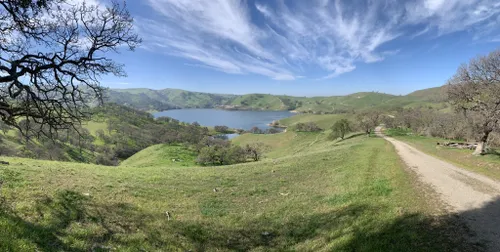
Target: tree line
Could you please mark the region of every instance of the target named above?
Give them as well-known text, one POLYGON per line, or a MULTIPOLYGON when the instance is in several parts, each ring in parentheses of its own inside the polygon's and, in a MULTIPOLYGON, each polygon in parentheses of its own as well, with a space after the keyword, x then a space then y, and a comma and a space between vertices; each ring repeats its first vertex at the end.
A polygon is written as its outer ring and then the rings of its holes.
POLYGON ((447 102, 452 105, 453 111, 448 112, 429 107, 400 109, 391 117, 385 117, 384 121, 388 127, 398 127, 407 128, 418 134, 449 139, 471 141, 478 142, 474 155, 482 155, 487 153, 487 146, 500 146, 500 50, 496 50, 486 55, 471 59, 468 64, 462 64, 444 87, 447 102))

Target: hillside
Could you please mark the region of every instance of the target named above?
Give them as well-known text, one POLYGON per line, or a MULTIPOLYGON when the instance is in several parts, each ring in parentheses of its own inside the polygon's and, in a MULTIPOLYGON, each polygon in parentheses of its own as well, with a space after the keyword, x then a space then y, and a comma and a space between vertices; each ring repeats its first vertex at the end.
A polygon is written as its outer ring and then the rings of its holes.
POLYGON ((393 109, 400 107, 433 106, 437 106, 443 102, 443 94, 442 87, 434 88, 416 91, 405 96, 397 96, 388 94, 373 92, 364 92, 343 96, 315 97, 298 97, 278 95, 260 94, 235 95, 213 94, 187 91, 175 89, 152 90, 150 89, 112 89, 108 91, 108 95, 109 101, 146 111, 157 111, 180 108, 215 108, 245 110, 294 110, 299 112, 314 113, 343 113, 355 110, 370 108, 393 109))
POLYGON ((180 145, 157 144, 144 149, 136 153, 122 162, 120 166, 146 167, 151 166, 161 166, 178 167, 182 166, 187 167, 195 165, 196 153, 184 146, 180 145))
POLYGON ((441 102, 445 100, 446 99, 446 95, 445 91, 446 87, 442 86, 443 87, 438 87, 426 89, 415 91, 407 95, 409 97, 413 97, 418 98, 422 100, 427 101, 441 102))
POLYGON ((150 111, 154 110, 158 111, 171 109, 184 108, 211 108, 229 103, 236 97, 235 95, 213 94, 197 92, 193 92, 176 89, 164 89, 160 90, 142 89, 112 89, 107 91, 108 101, 114 103, 128 106, 145 111, 150 111))
POLYGON ((150 146, 165 143, 173 144, 196 143, 206 136, 217 133, 205 127, 186 124, 167 118, 156 119, 149 113, 124 106, 113 104, 108 104, 104 106, 93 108, 93 116, 90 121, 83 122, 81 126, 77 126, 78 132, 72 129, 55 132, 50 138, 42 136, 38 139, 35 135, 22 136, 17 129, 11 128, 0 122, 1 129, 0 136, 0 155, 25 157, 50 160, 70 161, 103 164, 108 165, 116 165, 138 152, 150 146))
POLYGON ((281 101, 280 97, 266 94, 249 94, 247 95, 238 96, 234 99, 227 105, 222 107, 228 109, 236 109, 240 108, 240 109, 263 110, 289 110, 289 107, 281 101))
MULTIPOLYGON (((135 162, 118 168, 93 165, 14 158, 5 158, 11 165, 0 167, 0 180, 3 184, 0 196, 0 251, 290 251, 447 251, 468 250, 467 244, 463 244, 457 234, 460 230, 448 225, 450 221, 446 216, 440 217, 433 212, 433 202, 414 186, 413 178, 407 173, 391 144, 376 138, 357 137, 341 142, 327 141, 324 133, 288 133, 257 137, 270 137, 268 157, 262 161, 223 167, 186 167, 162 161, 163 157, 149 154, 155 152, 153 147, 142 158, 151 163, 140 167, 135 162), (453 237, 443 234, 453 229, 453 237)), ((246 134, 240 143, 256 141, 255 135, 246 134)))

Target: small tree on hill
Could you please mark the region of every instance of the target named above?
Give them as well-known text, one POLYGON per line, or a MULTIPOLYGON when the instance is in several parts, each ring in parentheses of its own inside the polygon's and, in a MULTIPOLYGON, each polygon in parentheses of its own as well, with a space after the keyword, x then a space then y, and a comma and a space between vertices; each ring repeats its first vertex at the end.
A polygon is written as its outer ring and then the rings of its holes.
POLYGON ((342 119, 335 122, 335 124, 331 127, 332 131, 330 135, 329 136, 330 139, 335 139, 340 138, 343 140, 346 134, 352 131, 351 123, 346 119, 342 119))
POLYGON ((356 115, 356 119, 358 124, 358 127, 362 129, 367 135, 370 135, 372 129, 373 129, 379 125, 382 114, 380 111, 374 110, 369 110, 371 111, 366 111, 359 113, 356 115))
POLYGON ((259 161, 262 156, 264 149, 264 144, 259 142, 255 143, 248 144, 246 145, 245 150, 247 154, 251 159, 255 161, 259 161))
POLYGON ((486 148, 486 144, 491 133, 500 128, 500 50, 496 50, 488 55, 472 59, 469 64, 460 66, 456 73, 448 83, 448 98, 457 110, 465 115, 479 143, 473 155, 480 155, 485 153, 486 148))

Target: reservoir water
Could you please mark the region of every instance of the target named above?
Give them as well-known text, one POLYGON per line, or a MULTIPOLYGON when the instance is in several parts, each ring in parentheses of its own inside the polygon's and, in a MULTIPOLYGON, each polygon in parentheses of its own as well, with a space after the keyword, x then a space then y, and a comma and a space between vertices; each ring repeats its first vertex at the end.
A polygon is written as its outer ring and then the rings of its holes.
POLYGON ((278 120, 292 116, 294 114, 288 111, 233 111, 213 109, 179 109, 177 110, 171 110, 159 112, 152 114, 156 117, 167 116, 178 120, 182 122, 192 123, 196 121, 203 126, 209 126, 224 125, 231 128, 248 130, 255 126, 261 129, 265 129, 269 128, 268 124, 274 120, 278 120))

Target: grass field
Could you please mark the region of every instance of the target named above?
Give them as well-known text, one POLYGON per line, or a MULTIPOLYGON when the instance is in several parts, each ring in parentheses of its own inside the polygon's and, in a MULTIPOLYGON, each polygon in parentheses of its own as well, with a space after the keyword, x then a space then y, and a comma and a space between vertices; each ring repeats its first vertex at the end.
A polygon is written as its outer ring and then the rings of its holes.
MULTIPOLYGON (((324 133, 295 133, 291 132, 261 137, 277 137, 268 141, 271 147, 266 158, 262 161, 223 167, 186 167, 159 160, 161 151, 172 152, 175 148, 155 146, 118 167, 114 167, 13 158, 4 158, 10 165, 0 166, 0 179, 3 183, 0 192, 0 251, 249 251, 448 251, 465 247, 453 236, 444 235, 448 229, 445 219, 437 221, 427 196, 415 188, 412 175, 406 172, 392 145, 379 138, 356 137, 340 142, 325 141, 324 133), (288 141, 287 144, 276 144, 277 141, 288 141)), ((240 138, 240 143, 256 140, 240 138)), ((180 146, 177 151, 184 153, 180 146)), ((256 135, 243 136, 249 138, 256 135)))
POLYGON ((399 140, 401 140, 409 144, 426 153, 434 156, 454 164, 458 166, 472 171, 477 172, 495 179, 500 180, 500 154, 495 152, 482 156, 473 156, 471 150, 464 150, 444 147, 442 146, 437 146, 437 142, 449 142, 450 140, 402 134, 393 134, 389 131, 389 135, 390 135, 399 140))

